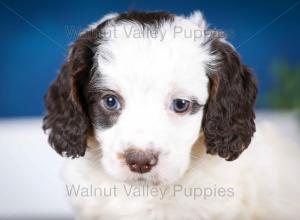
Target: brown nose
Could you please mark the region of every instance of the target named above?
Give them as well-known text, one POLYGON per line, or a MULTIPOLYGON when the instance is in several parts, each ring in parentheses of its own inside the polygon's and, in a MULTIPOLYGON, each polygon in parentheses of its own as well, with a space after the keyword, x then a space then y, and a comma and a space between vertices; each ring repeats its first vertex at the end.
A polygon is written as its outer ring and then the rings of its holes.
POLYGON ((158 154, 151 151, 146 151, 131 149, 130 149, 125 152, 125 156, 126 162, 129 167, 131 171, 140 173, 144 173, 148 172, 157 164, 158 158, 158 154))

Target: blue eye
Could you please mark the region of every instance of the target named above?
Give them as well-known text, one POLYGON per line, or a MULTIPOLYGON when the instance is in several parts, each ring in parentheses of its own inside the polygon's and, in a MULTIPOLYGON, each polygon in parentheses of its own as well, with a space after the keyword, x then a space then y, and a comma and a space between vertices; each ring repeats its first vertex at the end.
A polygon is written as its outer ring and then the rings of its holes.
POLYGON ((120 103, 117 97, 113 95, 108 95, 103 98, 104 106, 106 108, 109 110, 113 111, 115 110, 119 110, 121 106, 120 107, 120 103))
POLYGON ((190 106, 190 101, 182 99, 174 99, 172 103, 172 107, 173 111, 175 111, 177 113, 184 113, 188 111, 190 106))

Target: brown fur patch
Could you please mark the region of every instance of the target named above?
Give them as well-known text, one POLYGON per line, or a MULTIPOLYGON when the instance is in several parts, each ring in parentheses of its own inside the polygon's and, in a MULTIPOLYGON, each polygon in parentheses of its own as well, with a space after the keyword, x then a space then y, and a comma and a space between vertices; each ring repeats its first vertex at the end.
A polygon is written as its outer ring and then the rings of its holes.
POLYGON ((255 130, 255 114, 254 110, 257 91, 256 81, 250 70, 242 64, 239 56, 235 50, 229 45, 216 38, 215 40, 211 41, 211 52, 220 58, 214 70, 208 74, 210 81, 210 95, 204 109, 204 115, 202 123, 203 130, 208 153, 213 154, 217 154, 229 161, 234 160, 249 146, 252 137, 255 130))
POLYGON ((214 76, 213 74, 210 78, 210 84, 211 86, 210 91, 210 95, 213 97, 215 97, 217 94, 219 87, 220 79, 216 73, 214 76))

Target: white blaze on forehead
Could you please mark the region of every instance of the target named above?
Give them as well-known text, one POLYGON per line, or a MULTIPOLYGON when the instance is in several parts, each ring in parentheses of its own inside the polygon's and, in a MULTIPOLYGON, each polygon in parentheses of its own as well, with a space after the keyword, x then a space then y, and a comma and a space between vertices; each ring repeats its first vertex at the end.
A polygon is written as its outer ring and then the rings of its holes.
POLYGON ((198 94, 205 93, 207 88, 202 88, 198 85, 205 85, 208 80, 205 71, 205 64, 213 59, 208 48, 201 45, 205 40, 204 36, 195 38, 189 37, 191 33, 201 30, 194 22, 196 16, 199 21, 200 14, 195 14, 192 21, 182 17, 175 17, 173 22, 167 21, 158 28, 147 26, 143 29, 140 24, 132 22, 121 22, 117 24, 113 24, 107 28, 111 34, 107 37, 106 41, 99 46, 97 55, 98 67, 102 76, 112 83, 113 88, 117 87, 123 92, 129 91, 134 87, 138 87, 146 90, 150 88, 155 88, 161 92, 169 89, 168 86, 175 85, 182 90, 189 90, 186 92, 198 94))
MULTIPOLYGON (((209 51, 209 47, 203 46, 206 37, 198 35, 196 38, 192 35, 203 30, 204 26, 199 26, 199 14, 196 13, 191 20, 183 17, 175 17, 174 21, 167 21, 158 28, 146 25, 144 28, 139 24, 134 22, 123 21, 116 24, 112 22, 106 29, 106 33, 111 33, 106 37, 105 42, 101 41, 96 57, 98 64, 99 72, 103 77, 107 79, 106 83, 110 83, 112 88, 120 90, 123 93, 134 90, 139 93, 151 90, 159 92, 162 96, 170 92, 170 87, 175 87, 184 94, 197 96, 199 99, 207 97, 207 87, 208 79, 206 75, 206 63, 210 62, 213 58, 209 51), (198 20, 197 24, 194 23, 195 19, 198 20)), ((204 103, 207 100, 199 100, 204 103)), ((121 94, 125 96, 130 94, 121 94)))

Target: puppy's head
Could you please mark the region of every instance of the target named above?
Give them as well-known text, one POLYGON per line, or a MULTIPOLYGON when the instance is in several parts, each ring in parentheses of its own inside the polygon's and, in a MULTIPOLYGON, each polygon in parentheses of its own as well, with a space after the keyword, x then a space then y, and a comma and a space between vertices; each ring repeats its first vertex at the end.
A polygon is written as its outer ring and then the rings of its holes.
POLYGON ((228 160, 235 160, 249 144, 255 129, 253 110, 257 91, 255 80, 249 70, 242 64, 238 55, 232 46, 225 41, 223 37, 215 33, 207 31, 205 23, 199 11, 187 18, 164 13, 142 13, 133 12, 107 17, 85 31, 71 47, 68 58, 57 78, 51 86, 46 96, 46 106, 49 114, 44 118, 44 129, 49 131, 49 142, 58 153, 73 157, 83 156, 88 149, 87 140, 89 136, 95 137, 101 145, 101 162, 107 174, 122 181, 142 180, 160 182, 173 182, 182 176, 189 165, 191 149, 200 134, 204 134, 208 153, 218 155, 228 160))

